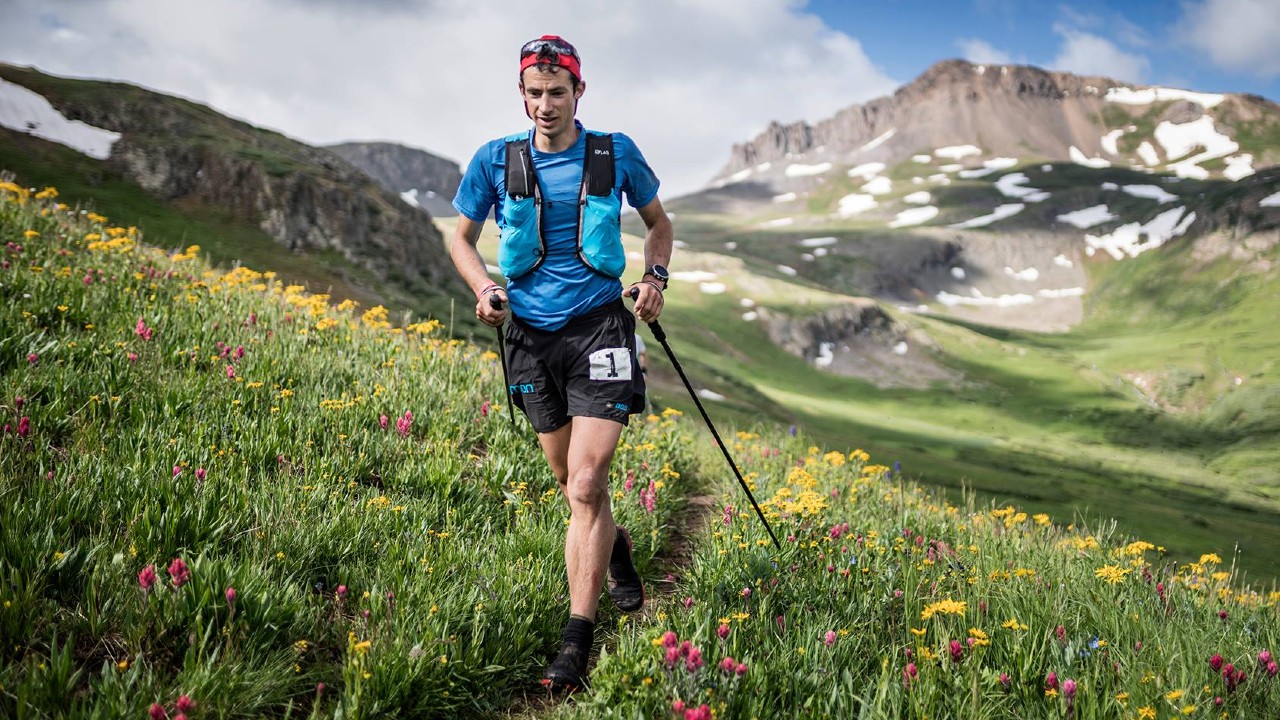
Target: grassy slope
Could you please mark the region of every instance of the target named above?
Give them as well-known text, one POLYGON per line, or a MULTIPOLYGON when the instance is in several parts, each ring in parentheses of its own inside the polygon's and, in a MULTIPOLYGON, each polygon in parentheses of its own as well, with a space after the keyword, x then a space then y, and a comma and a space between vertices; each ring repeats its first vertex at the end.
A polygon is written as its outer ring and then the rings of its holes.
MULTIPOLYGON (((380 304, 410 309, 418 315, 449 319, 454 308, 439 299, 418 297, 372 275, 335 252, 288 253, 250 221, 232 215, 224 209, 191 202, 160 200, 113 170, 110 164, 92 159, 66 147, 0 128, 0 171, 15 172, 21 185, 57 187, 65 200, 90 207, 111 208, 114 221, 146 227, 149 243, 168 248, 182 248, 195 243, 222 268, 241 263, 251 267, 273 270, 288 281, 305 285, 311 291, 354 300, 368 307, 380 304)), ((27 86, 49 98, 70 97, 79 102, 111 107, 121 104, 152 108, 181 117, 186 125, 201 129, 188 139, 194 144, 211 143, 222 151, 258 162, 271 174, 317 174, 324 171, 298 154, 297 143, 282 135, 236 121, 200 104, 147 91, 131 85, 61 78, 11 66, 0 66, 0 75, 27 86)), ((466 315, 457 326, 464 332, 479 329, 466 315)))

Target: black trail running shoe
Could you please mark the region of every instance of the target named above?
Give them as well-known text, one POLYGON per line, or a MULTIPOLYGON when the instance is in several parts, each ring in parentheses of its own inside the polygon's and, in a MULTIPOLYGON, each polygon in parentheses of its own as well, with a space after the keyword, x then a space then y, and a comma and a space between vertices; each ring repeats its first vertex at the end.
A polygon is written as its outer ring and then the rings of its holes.
POLYGON ((588 653, 574 644, 565 643, 554 661, 547 668, 541 681, 542 686, 553 692, 574 692, 586 688, 588 653))
POLYGON ((625 612, 639 611, 644 605, 644 590, 642 581, 632 561, 632 543, 626 528, 618 527, 616 537, 611 556, 608 574, 608 592, 616 607, 625 612))

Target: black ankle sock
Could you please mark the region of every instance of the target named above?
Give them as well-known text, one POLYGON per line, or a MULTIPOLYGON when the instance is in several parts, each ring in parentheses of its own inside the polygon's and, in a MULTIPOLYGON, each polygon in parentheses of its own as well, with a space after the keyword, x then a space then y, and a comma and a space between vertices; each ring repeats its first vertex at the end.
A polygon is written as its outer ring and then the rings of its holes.
POLYGON ((563 645, 572 646, 581 651, 582 657, 589 655, 593 644, 595 622, 576 615, 571 615, 563 634, 563 645))

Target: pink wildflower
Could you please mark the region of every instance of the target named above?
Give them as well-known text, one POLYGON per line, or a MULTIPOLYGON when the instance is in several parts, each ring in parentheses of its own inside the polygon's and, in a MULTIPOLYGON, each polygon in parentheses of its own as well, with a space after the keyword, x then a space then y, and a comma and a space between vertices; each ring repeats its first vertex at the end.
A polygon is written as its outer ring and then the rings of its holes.
POLYGON ((918 670, 916 664, 913 662, 909 662, 902 671, 904 687, 910 688, 912 684, 918 677, 918 670))
POLYGON ((235 378, 236 374, 235 367, 231 365, 226 365, 226 377, 230 379, 235 378))
POLYGON ((835 644, 837 637, 837 633, 832 630, 828 630, 825 635, 824 640, 824 644, 829 647, 835 644))
POLYGON ((725 656, 719 664, 721 670, 727 673, 732 673, 736 666, 736 662, 731 656, 725 656))
POLYGON ((739 662, 735 668, 735 674, 740 677, 746 674, 748 668, 746 664, 739 662))
POLYGON ((1061 642, 1065 642, 1066 638, 1066 633, 1065 629, 1062 625, 1056 626, 1055 632, 1057 639, 1061 642))
POLYGON ((203 481, 207 475, 205 468, 201 467, 196 470, 195 473, 197 480, 203 481))
POLYGON ((712 714, 708 705, 705 703, 694 709, 686 709, 684 715, 685 720, 711 720, 712 714))
POLYGON ((999 677, 999 681, 1004 691, 1004 692, 1008 693, 1011 688, 1011 680, 1010 676, 1006 673, 1002 672, 999 677))
POLYGON ((1274 660, 1272 660, 1267 663, 1266 667, 1266 671, 1270 677, 1275 677, 1280 671, 1280 665, 1274 660))
POLYGON ((153 328, 146 327, 144 319, 139 317, 135 326, 135 335, 140 336, 144 341, 148 341, 152 338, 153 328))
POLYGON ((148 709, 150 720, 166 720, 168 716, 164 707, 158 703, 153 703, 148 709))
POLYGON ((181 466, 175 465, 172 470, 173 477, 178 477, 182 472, 181 466))
POLYGON ((228 587, 225 592, 225 599, 229 605, 234 605, 237 597, 237 590, 233 587, 228 587))
POLYGON ((195 707, 196 703, 186 694, 179 696, 175 704, 177 710, 182 713, 190 712, 195 707))
POLYGON ((956 640, 952 640, 949 644, 950 655, 953 662, 957 663, 962 662, 965 648, 964 644, 956 640))
POLYGON ((783 615, 780 614, 775 617, 775 622, 779 630, 785 631, 786 627, 786 621, 783 615))
POLYGON ((665 653, 664 660, 665 663, 668 668, 674 667, 680 660, 680 653, 678 648, 674 646, 667 648, 665 653))
POLYGON ((180 587, 190 581, 190 571, 186 563, 180 558, 174 558, 167 570, 168 573, 175 588, 180 587))
POLYGON ((1066 679, 1062 685, 1062 693, 1064 698, 1069 701, 1073 699, 1077 691, 1077 682, 1073 679, 1066 679))
POLYGON ((403 437, 408 437, 410 433, 413 417, 411 411, 406 411, 402 417, 397 420, 397 432, 403 437))
POLYGON ((730 626, 726 624, 720 624, 717 630, 717 634, 719 638, 723 640, 729 635, 730 631, 730 626))
POLYGON ((678 636, 672 631, 666 631, 661 638, 661 647, 668 648, 676 647, 679 643, 678 636))
POLYGON ((381 429, 387 429, 389 422, 389 418, 384 414, 380 415, 379 422, 381 429))
POLYGON ((136 362, 138 358, 137 354, 133 352, 129 352, 127 355, 127 359, 131 362, 136 362))
POLYGON ((691 609, 695 603, 694 598, 690 596, 683 597, 682 603, 685 609, 691 609))
POLYGON ((1045 688, 1051 690, 1057 690, 1059 686, 1059 682, 1055 672, 1050 671, 1045 679, 1045 688))
POLYGON ((1219 672, 1222 668, 1224 660, 1220 654, 1215 654, 1209 659, 1209 664, 1214 672, 1219 672))
POLYGON ((643 489, 639 493, 639 502, 647 513, 653 513, 656 508, 656 500, 657 488, 654 481, 650 481, 648 487, 643 489))
POLYGON ((1223 620, 1226 620, 1228 617, 1228 611, 1224 610, 1220 610, 1218 613, 1218 617, 1223 620))
POLYGON ((691 672, 695 672, 701 668, 704 664, 701 651, 700 649, 694 647, 690 649, 687 659, 686 657, 686 668, 691 672))
POLYGON ((486 417, 489 413, 491 406, 490 401, 486 400, 482 403, 480 409, 480 413, 482 417, 486 417))
POLYGON ((27 357, 28 362, 33 365, 37 363, 39 359, 39 355, 35 353, 29 353, 27 357))
POLYGON ((682 713, 685 709, 685 703, 678 699, 672 701, 672 711, 675 713, 682 713))
POLYGON ((1258 653, 1257 659, 1260 666, 1264 666, 1272 661, 1272 657, 1271 653, 1267 650, 1263 650, 1258 653))
POLYGON ((30 432, 30 418, 27 416, 22 416, 19 421, 17 428, 17 434, 21 437, 27 437, 30 432))
POLYGON ((740 591, 740 595, 744 598, 750 598, 752 591, 750 587, 745 587, 740 591))
POLYGON ((24 397, 19 396, 15 398, 14 402, 16 410, 21 410, 24 406, 26 401, 24 397))
POLYGON ((149 564, 142 569, 138 574, 138 580, 140 585, 144 591, 149 591, 154 585, 157 579, 154 567, 154 565, 149 564))

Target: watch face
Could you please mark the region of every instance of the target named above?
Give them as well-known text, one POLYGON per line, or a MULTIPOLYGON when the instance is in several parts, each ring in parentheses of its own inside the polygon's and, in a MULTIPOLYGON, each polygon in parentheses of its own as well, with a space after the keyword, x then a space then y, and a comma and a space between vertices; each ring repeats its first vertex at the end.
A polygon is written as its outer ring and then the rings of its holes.
POLYGON ((651 266, 650 271, 654 276, 664 281, 669 280, 669 274, 666 268, 662 265, 655 264, 651 266))

